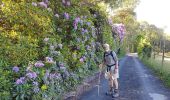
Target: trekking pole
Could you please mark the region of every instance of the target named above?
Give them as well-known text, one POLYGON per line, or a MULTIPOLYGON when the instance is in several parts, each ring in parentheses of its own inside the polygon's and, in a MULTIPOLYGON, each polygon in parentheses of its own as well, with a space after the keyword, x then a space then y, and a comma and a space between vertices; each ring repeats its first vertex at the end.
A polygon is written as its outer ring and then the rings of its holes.
POLYGON ((98 97, 100 93, 100 80, 101 72, 101 68, 99 73, 98 80, 98 84, 96 85, 98 88, 98 97))
POLYGON ((98 82, 98 97, 100 93, 100 82, 101 70, 100 70, 98 82))

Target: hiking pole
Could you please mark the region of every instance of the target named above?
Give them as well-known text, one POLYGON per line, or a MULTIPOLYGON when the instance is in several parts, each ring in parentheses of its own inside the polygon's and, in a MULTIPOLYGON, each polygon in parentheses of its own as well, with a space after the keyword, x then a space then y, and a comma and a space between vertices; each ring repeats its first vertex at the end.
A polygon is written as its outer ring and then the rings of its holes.
POLYGON ((100 87, 100 82, 101 70, 99 74, 98 85, 98 95, 99 97, 100 87))
MULTIPOLYGON (((98 97, 100 93, 99 94, 100 90, 100 80, 101 72, 101 68, 100 70, 98 80, 98 84, 96 85, 98 88, 98 97)), ((99 66, 100 66, 100 65, 99 64, 99 66)))

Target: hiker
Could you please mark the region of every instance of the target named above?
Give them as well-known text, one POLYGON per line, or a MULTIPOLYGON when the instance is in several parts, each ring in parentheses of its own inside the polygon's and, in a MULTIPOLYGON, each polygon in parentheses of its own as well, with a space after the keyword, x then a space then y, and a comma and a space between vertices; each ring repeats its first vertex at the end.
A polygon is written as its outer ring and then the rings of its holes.
POLYGON ((103 59, 103 63, 98 66, 102 69, 102 67, 106 66, 106 69, 105 78, 108 79, 109 87, 110 88, 108 92, 106 92, 106 95, 112 95, 112 97, 117 97, 119 96, 118 89, 118 81, 117 79, 119 78, 118 65, 118 59, 116 53, 114 51, 110 50, 109 44, 104 44, 103 46, 104 50, 105 50, 103 59))

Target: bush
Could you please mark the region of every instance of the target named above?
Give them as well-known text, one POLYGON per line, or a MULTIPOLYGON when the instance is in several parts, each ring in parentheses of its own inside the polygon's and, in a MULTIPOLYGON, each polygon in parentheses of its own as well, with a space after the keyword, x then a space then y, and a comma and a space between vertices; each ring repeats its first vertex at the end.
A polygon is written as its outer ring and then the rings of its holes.
POLYGON ((90 74, 97 69, 97 64, 101 61, 102 55, 101 42, 105 40, 109 43, 113 44, 112 38, 110 35, 110 28, 104 26, 108 24, 103 20, 107 17, 98 10, 99 13, 103 16, 101 22, 101 23, 105 23, 102 27, 103 32, 101 36, 104 37, 100 42, 97 37, 98 37, 95 33, 95 21, 100 19, 95 18, 93 14, 92 15, 87 6, 81 7, 76 1, 72 2, 72 6, 63 6, 62 1, 57 1, 57 3, 53 1, 47 3, 45 2, 38 2, 34 2, 20 1, 3 1, 4 5, 0 8, 0 47, 0 74, 3 75, 0 79, 0 95, 1 99, 9 100, 7 99, 27 100, 34 99, 39 100, 43 98, 46 99, 61 99, 60 97, 64 92, 72 90, 76 88, 77 84, 79 84, 84 77, 90 74))

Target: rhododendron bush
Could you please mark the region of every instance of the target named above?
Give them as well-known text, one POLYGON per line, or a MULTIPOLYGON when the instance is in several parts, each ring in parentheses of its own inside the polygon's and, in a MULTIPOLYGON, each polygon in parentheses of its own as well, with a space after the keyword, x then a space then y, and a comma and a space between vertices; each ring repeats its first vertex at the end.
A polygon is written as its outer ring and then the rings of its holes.
POLYGON ((105 19, 104 15, 100 14, 104 17, 98 18, 98 15, 91 14, 87 6, 81 7, 77 1, 63 0, 59 0, 53 1, 47 0, 39 1, 41 0, 19 1, 10 1, 2 0, 0 8, 0 74, 3 75, 0 79, 0 99, 4 99, 31 100, 40 100, 43 98, 46 100, 61 99, 62 94, 68 91, 75 89, 78 83, 80 83, 84 76, 90 75, 94 71, 97 69, 97 65, 100 60, 101 62, 102 53, 101 46, 101 42, 98 35, 96 33, 96 27, 95 22, 100 19, 101 29, 101 33, 106 41, 105 42, 111 41, 113 43, 112 37, 110 37, 111 28, 105 27, 106 23, 102 26, 102 20, 105 19))

